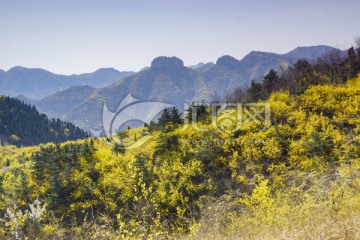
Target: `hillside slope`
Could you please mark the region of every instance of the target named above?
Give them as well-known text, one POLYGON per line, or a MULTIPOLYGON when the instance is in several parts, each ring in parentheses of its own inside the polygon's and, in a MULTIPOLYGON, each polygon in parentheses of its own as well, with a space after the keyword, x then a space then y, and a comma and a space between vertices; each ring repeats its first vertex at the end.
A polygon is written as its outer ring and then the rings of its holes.
POLYGON ((16 99, 8 97, 0 96, 0 137, 3 143, 13 144, 17 146, 24 146, 37 145, 41 143, 54 142, 62 142, 70 140, 74 140, 88 137, 87 133, 70 123, 55 119, 49 120, 46 115, 40 113, 35 109, 37 108, 29 106, 16 99))
MULTIPOLYGON (((240 128, 229 133, 216 128, 211 121, 211 108, 206 109, 206 120, 201 123, 187 125, 168 123, 160 129, 144 128, 125 130, 116 135, 104 138, 73 141, 62 144, 39 147, 17 149, 10 146, 0 147, 0 153, 3 157, 0 161, 0 196, 5 200, 0 202, 0 213, 9 212, 19 213, 19 209, 27 209, 35 200, 42 219, 26 218, 18 214, 21 223, 14 225, 0 225, 0 236, 9 237, 13 232, 5 229, 14 229, 28 236, 35 236, 41 239, 50 239, 62 234, 71 239, 84 238, 91 239, 103 234, 111 240, 120 237, 125 239, 162 237, 172 239, 235 239, 241 236, 252 239, 290 239, 296 236, 302 239, 311 239, 317 236, 331 236, 335 238, 357 239, 359 233, 360 195, 359 173, 360 169, 360 107, 360 76, 344 84, 311 86, 299 96, 291 96, 288 91, 272 93, 266 102, 271 108, 270 123, 265 130, 260 118, 242 122, 240 128), (142 145, 132 149, 126 148, 117 141, 139 140, 145 131, 149 133, 142 145), (43 205, 47 212, 41 211, 43 205), (56 227, 61 223, 62 229, 56 227)), ((9 223, 14 221, 2 213, 9 223)))

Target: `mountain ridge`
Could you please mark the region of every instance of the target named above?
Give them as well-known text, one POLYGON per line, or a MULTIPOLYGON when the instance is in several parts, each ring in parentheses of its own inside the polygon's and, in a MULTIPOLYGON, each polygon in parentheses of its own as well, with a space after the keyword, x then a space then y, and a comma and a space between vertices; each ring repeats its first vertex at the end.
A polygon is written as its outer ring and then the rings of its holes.
POLYGON ((130 93, 133 97, 142 101, 154 101, 170 103, 174 105, 182 111, 184 110, 184 103, 199 102, 203 100, 208 101, 215 95, 222 96, 231 91, 237 87, 248 88, 252 80, 260 81, 263 76, 271 69, 277 69, 290 66, 295 63, 297 59, 305 57, 311 60, 325 52, 335 48, 321 45, 318 47, 299 47, 284 54, 280 54, 257 51, 252 51, 240 60, 228 55, 225 55, 218 58, 215 64, 211 63, 204 65, 200 64, 198 69, 191 67, 186 67, 181 59, 176 57, 169 57, 161 56, 154 59, 151 63, 150 67, 132 75, 121 79, 104 87, 89 90, 85 90, 80 87, 84 92, 78 96, 75 101, 68 101, 68 99, 73 99, 73 89, 69 89, 62 91, 60 95, 53 95, 48 98, 44 98, 38 102, 33 102, 39 109, 52 116, 57 117, 61 117, 66 120, 70 121, 87 130, 101 128, 102 109, 106 103, 110 111, 116 111, 118 104, 130 93), (58 106, 52 99, 58 99, 59 103, 63 104, 67 102, 67 107, 53 107, 58 106))
POLYGON ((31 99, 40 99, 62 90, 64 90, 70 87, 78 85, 89 85, 96 88, 103 87, 115 82, 124 77, 130 76, 135 73, 125 71, 121 72, 113 68, 101 68, 91 73, 89 73, 66 75, 56 74, 40 68, 28 68, 20 66, 16 66, 6 71, 0 73, 0 94, 11 96, 23 95, 31 99))
POLYGON ((66 115, 67 120, 74 122, 85 129, 89 129, 89 125, 93 129, 101 127, 102 109, 105 103, 111 111, 116 111, 118 104, 129 94, 138 99, 144 101, 154 101, 170 103, 176 106, 180 111, 184 111, 184 104, 194 102, 209 101, 213 95, 222 96, 237 87, 246 88, 250 86, 250 82, 254 79, 258 81, 272 68, 278 69, 280 64, 285 67, 289 66, 296 57, 302 55, 311 58, 317 57, 326 50, 322 47, 320 49, 316 48, 306 48, 298 49, 295 55, 292 51, 285 54, 281 54, 258 52, 252 52, 240 60, 228 55, 225 55, 217 59, 216 63, 203 72, 193 68, 184 66, 183 61, 176 57, 158 57, 153 60, 150 68, 142 71, 109 86, 96 90, 96 94, 85 100, 66 115), (302 51, 307 52, 301 55, 302 51))

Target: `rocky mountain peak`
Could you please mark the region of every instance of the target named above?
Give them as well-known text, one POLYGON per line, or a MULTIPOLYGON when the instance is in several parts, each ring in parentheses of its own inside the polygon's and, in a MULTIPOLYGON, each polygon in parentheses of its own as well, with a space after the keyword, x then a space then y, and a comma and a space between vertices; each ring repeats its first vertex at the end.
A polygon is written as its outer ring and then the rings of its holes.
POLYGON ((233 57, 229 56, 230 55, 226 55, 221 57, 217 60, 216 65, 227 66, 233 66, 238 64, 239 62, 238 60, 233 57))
POLYGON ((182 60, 176 57, 168 57, 162 56, 156 58, 152 61, 151 66, 153 68, 174 67, 184 67, 184 64, 182 60))

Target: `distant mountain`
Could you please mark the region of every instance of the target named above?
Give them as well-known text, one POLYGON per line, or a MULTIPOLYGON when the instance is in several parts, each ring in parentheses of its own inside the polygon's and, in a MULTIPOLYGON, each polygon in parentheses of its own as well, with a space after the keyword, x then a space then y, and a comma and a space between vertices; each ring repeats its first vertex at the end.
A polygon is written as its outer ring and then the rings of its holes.
POLYGON ((11 96, 23 95, 31 99, 39 99, 59 91, 64 90, 72 86, 83 85, 88 85, 96 88, 103 87, 115 82, 124 77, 132 76, 133 72, 121 72, 111 68, 106 68, 100 69, 92 73, 88 73, 84 74, 67 76, 63 75, 58 75, 42 69, 34 68, 15 67, 6 72, 0 70, 0 94, 11 96))
POLYGON ((59 118, 63 119, 71 110, 80 104, 86 99, 90 97, 96 89, 92 87, 86 85, 84 86, 75 86, 65 90, 56 93, 46 97, 40 100, 32 100, 22 95, 15 97, 28 104, 35 105, 40 112, 44 113, 51 118, 59 118))
POLYGON ((82 130, 70 123, 56 119, 49 120, 46 115, 39 113, 36 108, 26 104, 17 99, 8 97, 0 96, 0 138, 2 143, 8 143, 20 146, 24 146, 37 145, 41 143, 54 142, 63 142, 65 141, 85 138, 89 135, 82 130))
POLYGON ((149 69, 151 67, 147 66, 145 67, 144 67, 139 71, 144 71, 149 69))
POLYGON ((88 73, 77 75, 72 75, 69 77, 73 77, 76 84, 71 85, 73 86, 80 85, 86 85, 97 88, 106 86, 111 84, 121 79, 121 78, 130 76, 136 73, 127 71, 121 72, 113 68, 102 68, 92 73, 88 73))
POLYGON ((189 66, 189 68, 190 68, 202 73, 205 72, 214 66, 214 63, 212 62, 206 63, 206 64, 201 62, 196 65, 189 66))
POLYGON ((293 64, 299 59, 305 58, 310 60, 316 58, 326 52, 335 49, 327 46, 314 46, 312 47, 299 47, 285 54, 280 54, 256 51, 252 51, 242 59, 238 60, 230 56, 224 56, 218 59, 214 67, 210 68, 209 71, 205 72, 205 77, 213 86, 216 90, 221 85, 227 85, 226 92, 232 89, 236 86, 249 87, 251 80, 260 81, 262 77, 271 69, 287 68, 293 64))
POLYGON ((301 47, 298 47, 288 53, 283 55, 284 56, 289 59, 295 61, 298 59, 304 58, 308 58, 313 59, 324 53, 335 49, 332 47, 327 46, 323 45, 318 45, 320 46, 301 47))
POLYGON ((260 81, 263 76, 271 69, 286 68, 295 63, 300 58, 314 59, 325 52, 335 48, 325 46, 317 46, 313 47, 299 47, 285 54, 281 54, 253 51, 240 60, 227 55, 221 57, 214 63, 200 64, 186 68, 181 59, 174 57, 158 57, 152 61, 151 66, 129 77, 124 78, 108 86, 96 89, 84 86, 68 89, 37 101, 32 101, 40 110, 54 117, 61 117, 87 130, 94 129, 99 129, 102 124, 102 116, 105 102, 111 112, 116 112, 120 102, 130 94, 135 98, 144 101, 165 102, 174 105, 183 111, 184 103, 199 102, 203 100, 208 101, 215 95, 222 96, 238 86, 245 88, 249 86, 252 80, 260 81))
MULTIPOLYGON (((226 55, 221 57, 217 60, 215 65, 207 71, 203 73, 204 84, 207 88, 209 90, 209 94, 216 94, 220 96, 224 95, 226 92, 231 91, 234 87, 239 86, 246 87, 251 80, 248 76, 246 69, 241 62, 234 58, 230 56, 226 55)), ((200 96, 206 99, 210 96, 200 96)))
POLYGON ((96 129, 100 127, 102 123, 102 112, 105 102, 111 111, 115 112, 120 102, 129 94, 133 97, 140 100, 162 102, 167 102, 177 106, 183 105, 184 101, 195 98, 196 80, 197 75, 195 70, 185 67, 182 60, 175 57, 159 57, 153 60, 150 68, 118 82, 107 87, 96 90, 94 94, 70 112, 66 119, 75 121, 75 123, 87 129, 91 128, 96 129))

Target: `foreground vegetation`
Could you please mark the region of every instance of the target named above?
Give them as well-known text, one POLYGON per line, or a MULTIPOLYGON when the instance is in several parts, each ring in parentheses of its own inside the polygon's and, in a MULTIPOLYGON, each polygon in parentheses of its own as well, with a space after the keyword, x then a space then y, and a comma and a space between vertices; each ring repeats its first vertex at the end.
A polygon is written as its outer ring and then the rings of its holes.
MULTIPOLYGON (((322 73, 320 78, 324 83, 310 84, 301 87, 301 92, 288 89, 278 89, 262 98, 263 90, 259 90, 258 100, 268 102, 271 107, 271 118, 264 129, 264 122, 259 119, 244 121, 240 128, 233 132, 215 130, 211 121, 210 108, 201 105, 198 112, 202 114, 195 124, 183 124, 174 110, 166 113, 168 120, 142 128, 126 130, 115 136, 99 139, 88 139, 56 144, 51 143, 35 147, 21 148, 6 146, 0 147, 0 213, 0 234, 1 238, 76 239, 164 239, 172 238, 187 239, 309 239, 357 239, 360 235, 360 117, 360 77, 333 83, 322 73), (141 147, 129 149, 120 144, 131 141, 144 135, 145 140, 141 147)), ((235 114, 230 111, 222 114, 235 114)))

